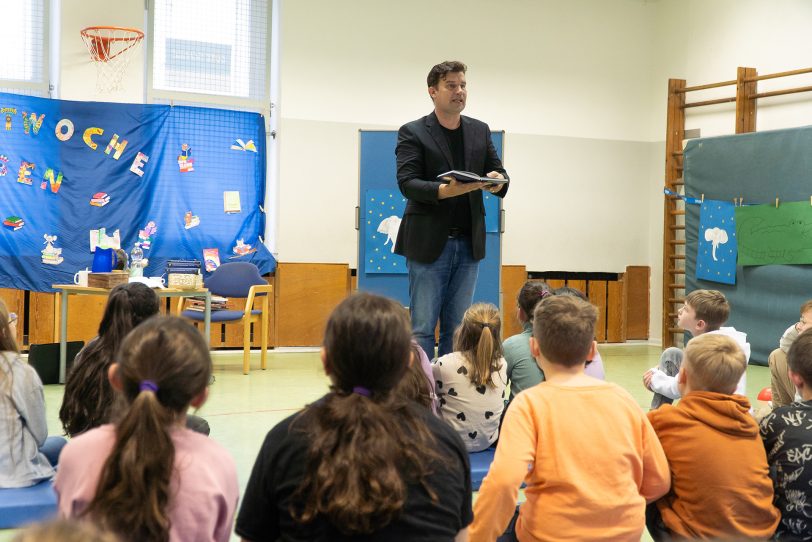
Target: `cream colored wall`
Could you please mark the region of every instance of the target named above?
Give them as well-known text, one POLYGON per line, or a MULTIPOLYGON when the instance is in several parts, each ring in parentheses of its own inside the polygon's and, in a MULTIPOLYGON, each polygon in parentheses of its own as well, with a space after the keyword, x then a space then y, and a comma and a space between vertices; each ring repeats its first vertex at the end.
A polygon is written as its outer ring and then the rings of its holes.
MULTIPOLYGON (((652 188, 649 192, 649 252, 652 269, 651 318, 651 337, 660 338, 662 275, 662 180, 664 176, 664 145, 667 86, 669 78, 684 78, 689 86, 735 79, 737 67, 754 67, 762 74, 812 67, 812 43, 809 39, 809 29, 812 25, 812 2, 805 0, 775 0, 768 2, 760 0, 661 0, 653 2, 657 8, 653 24, 657 29, 657 58, 651 78, 653 102, 651 113, 651 139, 658 142, 659 149, 653 155, 652 188)), ((805 93, 784 97, 763 99, 758 102, 757 127, 759 131, 812 124, 812 95, 805 93)), ((700 128, 703 137, 735 133, 735 106, 730 104, 687 109, 686 128, 700 128)), ((758 82, 760 92, 779 88, 812 86, 812 75, 758 82)), ((689 93, 688 102, 736 95, 734 86, 715 90, 689 93)))
POLYGON ((357 234, 353 228, 353 210, 358 201, 358 128, 368 124, 391 129, 428 113, 432 109, 424 81, 430 66, 446 58, 458 58, 469 64, 467 114, 487 121, 493 130, 505 130, 505 164, 514 181, 504 204, 507 226, 503 247, 504 264, 525 264, 531 270, 621 271, 629 264, 647 264, 647 210, 642 190, 648 181, 648 153, 640 153, 642 136, 650 127, 648 81, 654 60, 652 48, 639 46, 653 41, 653 7, 640 1, 511 1, 498 4, 483 0, 428 1, 358 0, 346 4, 320 0, 282 1, 281 70, 281 192, 279 254, 286 261, 316 261, 329 257, 356 264, 357 234), (323 197, 328 204, 318 207, 319 222, 331 226, 322 236, 313 237, 310 217, 299 205, 323 197), (606 242, 616 242, 621 249, 610 249, 606 242))
POLYGON ((60 41, 60 54, 59 61, 60 73, 59 98, 70 100, 139 103, 144 102, 144 47, 134 52, 130 65, 122 80, 123 91, 107 94, 101 94, 96 91, 96 68, 92 63, 87 49, 80 36, 80 30, 89 26, 119 26, 145 29, 144 0, 61 0, 60 41))
MULTIPOLYGON (((812 25, 812 3, 805 0, 522 0, 449 0, 445 2, 382 0, 281 0, 279 131, 280 174, 277 251, 281 261, 356 263, 357 233, 354 229, 354 208, 358 201, 358 129, 392 129, 431 110, 424 83, 428 67, 442 59, 458 58, 470 64, 468 114, 486 121, 496 130, 506 130, 505 163, 514 181, 505 203, 506 217, 503 257, 505 264, 526 264, 530 270, 620 271, 628 264, 652 266, 652 338, 660 337, 663 148, 667 78, 684 77, 692 84, 735 78, 736 66, 752 66, 764 73, 808 66, 812 53, 807 29, 812 25)), ((143 0, 101 0, 61 0, 60 32, 61 99, 143 102, 143 56, 137 56, 127 74, 125 93, 104 97, 95 93, 95 74, 77 32, 92 23, 144 27, 143 0)), ((760 104, 759 129, 812 123, 812 99, 798 95, 760 104)), ((732 132, 732 107, 722 106, 699 115, 690 110, 688 128, 700 127, 705 135, 732 132)), ((798 78, 797 86, 812 85, 812 79, 798 78)), ((765 81, 760 87, 768 90, 775 84, 765 81)))

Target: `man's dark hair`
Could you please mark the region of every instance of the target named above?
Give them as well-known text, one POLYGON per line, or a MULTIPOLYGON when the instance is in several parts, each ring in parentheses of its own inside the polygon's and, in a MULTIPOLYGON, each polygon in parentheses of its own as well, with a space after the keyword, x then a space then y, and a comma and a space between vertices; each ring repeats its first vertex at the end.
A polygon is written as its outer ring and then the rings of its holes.
POLYGON ((457 61, 445 61, 432 67, 427 77, 427 81, 428 87, 436 87, 440 80, 444 79, 449 73, 466 73, 467 67, 464 63, 457 61))

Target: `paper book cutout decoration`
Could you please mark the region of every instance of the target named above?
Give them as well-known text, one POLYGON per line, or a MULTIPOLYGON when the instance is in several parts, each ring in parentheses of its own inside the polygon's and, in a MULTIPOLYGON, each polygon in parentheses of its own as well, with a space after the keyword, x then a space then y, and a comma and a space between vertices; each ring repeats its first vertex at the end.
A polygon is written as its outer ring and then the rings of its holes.
POLYGON ((224 212, 229 214, 241 212, 240 195, 239 191, 223 191, 224 201, 224 212))
POLYGON ((191 147, 185 143, 181 145, 181 153, 177 159, 179 168, 181 173, 191 172, 194 171, 194 160, 191 156, 191 147))
POLYGON ((257 251, 251 245, 244 243, 244 239, 238 239, 234 248, 233 247, 233 252, 237 257, 246 255, 257 251))
POLYGON ((782 202, 777 206, 773 204, 740 206, 735 209, 737 235, 739 252, 738 261, 741 266, 784 264, 812 264, 812 208, 809 201, 800 202, 782 202))
POLYGON ((187 230, 195 227, 200 224, 200 219, 197 215, 193 215, 191 211, 187 211, 184 216, 184 226, 187 230))
POLYGON ((216 248, 208 248, 203 250, 203 254, 205 267, 206 271, 211 272, 217 269, 220 265, 219 250, 216 248))
POLYGON ((43 236, 45 240, 44 243, 47 246, 41 251, 42 255, 42 264, 57 265, 63 262, 64 259, 61 255, 63 249, 54 247, 53 243, 59 238, 55 235, 44 234, 43 236))
POLYGON ((3 222, 4 227, 13 231, 16 231, 22 228, 25 224, 24 220, 18 216, 12 215, 6 218, 3 222))
POLYGON ((106 228, 100 228, 98 229, 90 230, 90 251, 94 253, 97 247, 104 249, 108 248, 119 249, 121 248, 120 232, 117 228, 109 237, 106 232, 106 228))
POLYGON ((258 152, 257 148, 253 140, 249 140, 247 143, 240 139, 236 139, 235 143, 230 146, 231 150, 245 151, 258 152))
POLYGON ((697 279, 729 284, 736 284, 736 270, 738 249, 737 244, 735 212, 735 206, 729 202, 710 200, 706 200, 701 204, 700 212, 696 274, 697 279))
POLYGON ((106 205, 110 202, 110 198, 108 194, 104 192, 99 192, 94 194, 90 201, 90 206, 102 207, 106 205))
POLYGON ((407 274, 406 261, 404 257, 393 253, 401 218, 405 209, 406 200, 397 189, 368 189, 365 194, 363 224, 365 254, 364 269, 366 273, 407 274))
MULTIPOLYGON (((157 224, 153 221, 149 221, 143 230, 139 230, 138 237, 138 242, 143 250, 149 250, 154 237, 157 233, 157 224)), ((142 266, 146 268, 146 265, 142 266)))

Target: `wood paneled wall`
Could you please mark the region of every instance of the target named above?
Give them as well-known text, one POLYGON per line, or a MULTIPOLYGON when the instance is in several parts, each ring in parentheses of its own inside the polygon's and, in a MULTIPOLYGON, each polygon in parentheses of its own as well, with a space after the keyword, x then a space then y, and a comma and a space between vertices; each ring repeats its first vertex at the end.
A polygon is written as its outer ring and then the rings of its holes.
POLYGON ((275 302, 276 308, 274 320, 276 331, 276 339, 275 346, 316 346, 322 343, 324 329, 328 317, 333 308, 350 293, 352 283, 348 264, 333 264, 279 263, 276 271, 275 302))
MULTIPOLYGON (((577 289, 586 294, 590 302, 597 306, 599 314, 596 326, 596 341, 601 342, 623 342, 629 339, 648 339, 649 325, 649 285, 650 269, 645 266, 628 266, 625 273, 618 274, 616 280, 603 280, 548 278, 541 278, 553 289, 566 286, 577 289)), ((515 314, 515 298, 528 276, 524 266, 502 266, 503 319, 503 339, 522 331, 515 314)))
MULTIPOLYGON (((357 283, 346 264, 304 263, 279 263, 275 274, 267 279, 275 288, 271 301, 271 318, 269 332, 269 346, 317 346, 321 344, 326 321, 333 308, 356 288, 357 283)), ((584 291, 591 302, 600 309, 595 338, 600 342, 622 342, 628 339, 647 339, 649 323, 649 293, 650 271, 648 267, 630 266, 614 280, 545 279, 552 288, 568 286, 584 291)), ((55 342, 55 326, 59 312, 59 303, 56 294, 0 289, 0 296, 12 310, 19 315, 18 338, 23 349, 29 344, 55 342), (26 317, 28 333, 27 341, 22 340, 26 317)), ((101 296, 70 296, 68 339, 87 341, 95 336, 107 299, 101 296)), ((525 266, 503 266, 501 280, 503 310, 502 335, 504 339, 522 331, 516 316, 516 299, 519 291, 529 276, 525 266)), ((212 327, 211 348, 242 348, 242 324, 223 325, 214 323, 212 327)), ((162 304, 162 312, 174 311, 175 298, 162 304)), ((231 300, 229 308, 243 310, 243 300, 231 300)), ((254 329, 252 346, 259 347, 260 331, 254 329)))

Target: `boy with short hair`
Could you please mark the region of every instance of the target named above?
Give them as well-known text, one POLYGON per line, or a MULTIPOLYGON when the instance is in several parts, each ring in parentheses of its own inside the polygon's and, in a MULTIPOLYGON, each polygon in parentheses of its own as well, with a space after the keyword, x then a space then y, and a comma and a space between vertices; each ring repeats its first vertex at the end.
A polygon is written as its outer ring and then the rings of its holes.
POLYGON ((779 341, 779 347, 771 352, 768 359, 771 375, 772 406, 775 408, 788 405, 794 401, 801 399, 788 374, 787 354, 795 339, 804 331, 812 326, 812 300, 808 300, 801 306, 799 321, 788 327, 779 341))
MULTIPOLYGON (((694 291, 687 295, 684 304, 678 311, 678 326, 690 333, 694 338, 706 333, 712 333, 727 336, 735 340, 749 362, 750 348, 746 334, 731 327, 722 327, 729 317, 730 307, 724 295, 716 290, 700 290, 694 291)), ((644 386, 655 394, 650 405, 652 410, 681 397, 677 380, 683 357, 683 350, 671 346, 662 353, 658 367, 650 369, 643 375, 644 386)), ((745 396, 746 384, 746 373, 743 373, 735 392, 745 396)))
POLYGON ((654 432, 634 399, 621 387, 584 375, 584 365, 595 353, 594 329, 597 318, 597 309, 587 302, 570 296, 556 296, 543 299, 534 310, 531 352, 545 374, 545 381, 518 394, 506 414, 494 460, 480 489, 469 540, 493 542, 505 530, 514 514, 520 485, 524 482, 526 501, 519 509, 515 523, 514 539, 545 541, 605 539, 639 541, 644 527, 644 504, 666 493, 670 484, 668 464, 654 432))
POLYGON ((708 333, 690 340, 684 352, 684 358, 678 379, 682 399, 677 406, 665 405, 647 414, 665 451, 672 474, 672 491, 647 509, 647 525, 654 540, 670 540, 670 536, 681 538, 726 538, 739 536, 744 538, 765 539, 771 537, 779 521, 779 512, 772 506, 773 490, 768 470, 767 458, 759 438, 758 426, 749 412, 750 404, 746 397, 734 393, 748 362, 736 341, 729 337, 708 333))
POLYGON ((812 388, 812 331, 806 330, 797 337, 790 348, 787 356, 789 378, 800 393, 801 400, 776 409, 762 420, 760 428, 775 489, 775 503, 781 514, 781 521, 776 532, 776 540, 812 540, 812 388))

